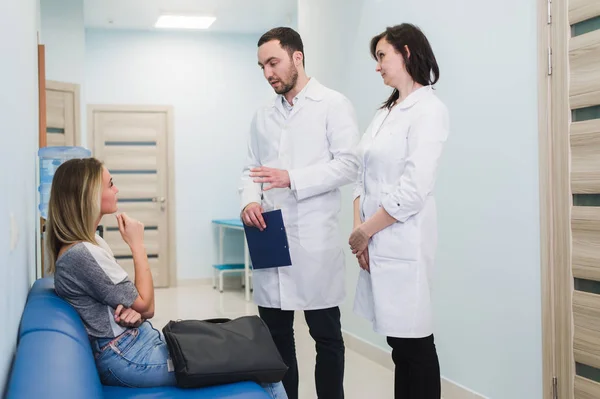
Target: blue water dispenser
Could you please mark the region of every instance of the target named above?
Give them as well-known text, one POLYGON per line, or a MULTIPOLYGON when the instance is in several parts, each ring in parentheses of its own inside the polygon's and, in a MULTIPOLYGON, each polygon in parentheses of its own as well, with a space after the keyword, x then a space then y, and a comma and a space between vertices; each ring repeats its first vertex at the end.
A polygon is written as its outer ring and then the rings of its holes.
POLYGON ((55 146, 40 148, 38 152, 40 172, 40 184, 38 188, 40 195, 39 209, 42 217, 47 220, 47 212, 52 180, 56 170, 61 164, 70 159, 79 158, 87 158, 91 156, 91 152, 87 148, 72 146, 55 146))

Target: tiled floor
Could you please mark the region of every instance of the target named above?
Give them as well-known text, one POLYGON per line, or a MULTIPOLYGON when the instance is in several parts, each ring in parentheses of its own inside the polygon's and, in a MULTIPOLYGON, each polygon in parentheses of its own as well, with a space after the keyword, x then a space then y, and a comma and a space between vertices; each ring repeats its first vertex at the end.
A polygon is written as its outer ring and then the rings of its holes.
MULTIPOLYGON (((161 329, 169 320, 184 319, 205 319, 219 317, 235 318, 244 315, 257 314, 256 306, 251 302, 246 302, 242 290, 233 288, 227 290, 222 294, 215 290, 209 285, 195 285, 164 289, 157 289, 155 300, 156 306, 155 317, 152 321, 155 327, 161 329)), ((347 348, 346 353, 345 382, 345 398, 350 399, 393 399, 393 372, 348 349, 347 348)), ((315 357, 314 342, 309 334, 302 314, 298 313, 296 319, 296 339, 300 378, 300 399, 317 399, 314 383, 314 361, 315 357)))

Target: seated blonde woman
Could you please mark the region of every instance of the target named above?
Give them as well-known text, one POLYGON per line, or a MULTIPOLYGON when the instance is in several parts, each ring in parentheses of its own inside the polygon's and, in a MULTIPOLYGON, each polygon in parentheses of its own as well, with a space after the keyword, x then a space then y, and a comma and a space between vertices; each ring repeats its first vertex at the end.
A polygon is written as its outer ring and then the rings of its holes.
MULTIPOLYGON (((54 274, 56 292, 76 309, 84 324, 91 342, 99 375, 103 384, 132 387, 151 387, 176 385, 175 375, 171 369, 168 348, 162 336, 148 320, 154 316, 154 293, 153 282, 144 245, 144 225, 124 214, 116 215, 121 236, 130 249, 133 256, 135 271, 134 283, 129 279, 127 273, 120 267, 106 242, 95 233, 102 217, 117 212, 117 189, 108 170, 96 158, 66 160, 57 170, 54 176, 49 203, 47 226, 47 239, 50 258, 49 271, 54 274)), ((287 398, 282 383, 263 385, 274 399, 287 398)))

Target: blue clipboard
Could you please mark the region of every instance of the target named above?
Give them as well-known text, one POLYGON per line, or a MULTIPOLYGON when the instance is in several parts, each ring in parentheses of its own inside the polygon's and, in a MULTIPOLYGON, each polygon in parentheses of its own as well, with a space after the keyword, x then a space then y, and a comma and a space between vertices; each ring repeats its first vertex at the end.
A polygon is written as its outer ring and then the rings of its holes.
POLYGON ((245 235, 247 242, 253 269, 261 269, 288 266, 292 265, 287 236, 283 220, 281 210, 274 210, 262 214, 267 228, 262 231, 255 227, 248 226, 244 224, 245 235))

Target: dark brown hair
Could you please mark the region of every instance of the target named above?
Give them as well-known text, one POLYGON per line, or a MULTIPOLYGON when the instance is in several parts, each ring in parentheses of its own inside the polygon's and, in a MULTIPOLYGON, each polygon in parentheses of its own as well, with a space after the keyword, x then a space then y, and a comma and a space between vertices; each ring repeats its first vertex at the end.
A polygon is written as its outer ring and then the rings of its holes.
POLYGON ((287 27, 278 27, 270 30, 261 36, 258 42, 258 47, 272 40, 278 40, 282 48, 286 50, 291 58, 295 51, 300 51, 303 55, 303 67, 305 64, 304 49, 302 40, 299 34, 291 28, 287 27))
MULTIPOLYGON (((435 84, 439 79, 439 68, 434 53, 428 40, 424 34, 417 26, 406 23, 391 27, 387 27, 385 31, 372 38, 370 45, 371 54, 377 61, 376 49, 377 45, 381 39, 384 39, 393 46, 396 51, 402 55, 408 73, 414 81, 424 86, 435 84), (406 45, 410 52, 410 58, 405 47, 406 45)), ((391 108, 398 99, 400 94, 396 88, 391 95, 383 104, 381 108, 391 108)))

